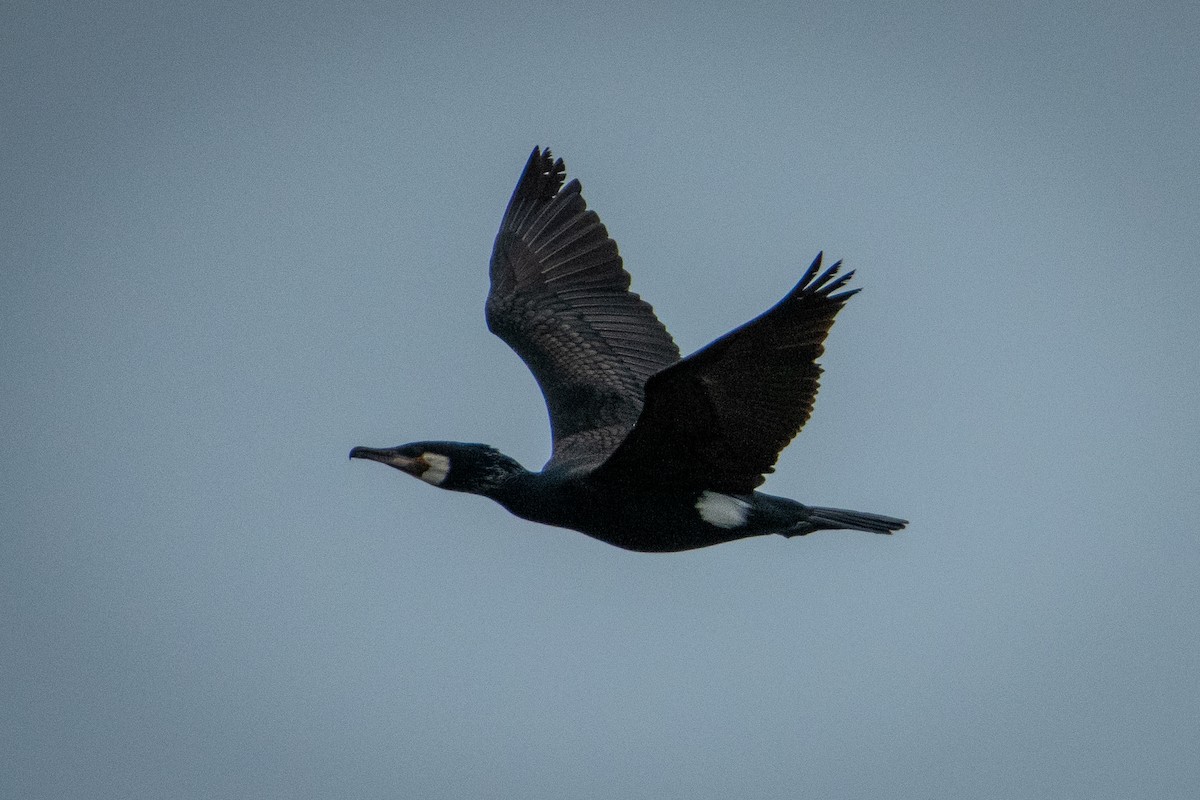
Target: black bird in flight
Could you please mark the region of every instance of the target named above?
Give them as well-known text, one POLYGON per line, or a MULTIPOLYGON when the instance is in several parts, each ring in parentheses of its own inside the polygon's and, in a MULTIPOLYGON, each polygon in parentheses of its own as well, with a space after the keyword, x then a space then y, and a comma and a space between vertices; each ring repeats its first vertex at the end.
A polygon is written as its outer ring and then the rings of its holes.
POLYGON ((552 456, 540 472, 531 472, 489 445, 427 440, 387 449, 355 447, 349 457, 379 461, 441 488, 487 496, 523 519, 575 530, 624 549, 651 552, 684 551, 757 535, 801 536, 818 530, 847 529, 887 534, 905 527, 906 520, 862 512, 812 506, 756 491, 784 448, 808 420, 818 388, 823 343, 838 312, 857 289, 841 291, 853 273, 838 276, 840 261, 822 272, 820 253, 796 286, 773 308, 684 359, 650 305, 633 292, 616 245, 595 212, 587 209, 578 179, 564 185, 564 162, 535 147, 508 204, 493 248, 486 312, 487 327, 515 350, 536 377, 548 408, 553 440, 552 456))

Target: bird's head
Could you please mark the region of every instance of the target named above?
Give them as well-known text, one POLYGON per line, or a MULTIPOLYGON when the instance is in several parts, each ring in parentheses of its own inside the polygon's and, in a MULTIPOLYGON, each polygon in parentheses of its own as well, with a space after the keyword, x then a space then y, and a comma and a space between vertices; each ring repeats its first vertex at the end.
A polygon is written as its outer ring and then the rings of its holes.
POLYGON ((350 457, 371 460, 386 464, 439 488, 485 495, 518 473, 526 472, 519 463, 492 447, 482 444, 436 441, 424 441, 383 449, 356 447, 351 450, 350 457))

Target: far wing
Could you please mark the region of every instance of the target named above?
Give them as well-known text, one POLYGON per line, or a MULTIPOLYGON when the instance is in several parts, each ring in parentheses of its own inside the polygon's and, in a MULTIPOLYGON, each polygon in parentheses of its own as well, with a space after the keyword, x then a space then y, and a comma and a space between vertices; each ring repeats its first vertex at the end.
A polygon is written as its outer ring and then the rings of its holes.
POLYGON ((811 415, 821 369, 816 360, 824 351, 823 343, 839 310, 857 290, 838 292, 854 273, 836 277, 841 261, 818 276, 822 258, 819 254, 797 286, 772 309, 650 378, 646 386, 644 408, 633 430, 596 472, 595 478, 616 482, 644 483, 749 494, 771 471, 780 451, 791 441, 811 415))
POLYGON ((629 290, 630 280, 614 242, 595 212, 587 209, 576 179, 564 186, 565 167, 561 159, 554 160, 549 150, 534 148, 508 206, 496 238, 490 266, 491 288, 485 308, 489 329, 510 345, 527 365, 540 385, 548 409, 554 442, 551 464, 592 467, 605 459, 632 428, 642 408, 643 388, 648 377, 678 360, 680 351, 649 305, 629 290))

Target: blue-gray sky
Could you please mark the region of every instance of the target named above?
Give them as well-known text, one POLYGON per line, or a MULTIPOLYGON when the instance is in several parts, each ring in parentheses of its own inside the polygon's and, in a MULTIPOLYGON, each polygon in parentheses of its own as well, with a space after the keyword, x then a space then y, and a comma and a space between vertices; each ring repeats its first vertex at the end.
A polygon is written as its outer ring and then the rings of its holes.
POLYGON ((637 4, 6 3, 0 11, 0 405, 0 693, 0 796, 18 798, 404 797, 651 798, 1188 797, 1200 782, 1200 534, 1198 530, 1200 222, 1200 12, 1194 3, 637 4), (531 376, 482 321, 489 246, 515 178, 534 143, 554 148, 609 227, 641 292, 688 352, 764 310, 787 290, 818 249, 847 261, 862 288, 832 330, 816 412, 765 488, 803 501, 906 516, 913 524, 896 538, 850 533, 749 540, 676 556, 639 555, 513 518, 486 500, 438 492, 377 465, 346 461, 348 448, 434 437, 489 442, 536 468, 549 451, 545 412, 531 376))

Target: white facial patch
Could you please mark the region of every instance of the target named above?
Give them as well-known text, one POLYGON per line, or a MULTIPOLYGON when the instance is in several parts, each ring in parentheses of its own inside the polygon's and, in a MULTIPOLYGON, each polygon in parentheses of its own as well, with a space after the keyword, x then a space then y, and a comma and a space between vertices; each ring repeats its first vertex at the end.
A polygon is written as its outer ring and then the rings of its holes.
POLYGON ((749 513, 750 503, 732 496, 711 491, 704 491, 697 500, 695 506, 700 516, 704 521, 721 528, 730 529, 739 527, 745 524, 749 513))
POLYGON ((428 464, 428 468, 418 476, 423 481, 438 487, 446 478, 450 469, 450 458, 441 454, 427 452, 422 454, 421 459, 428 464))

